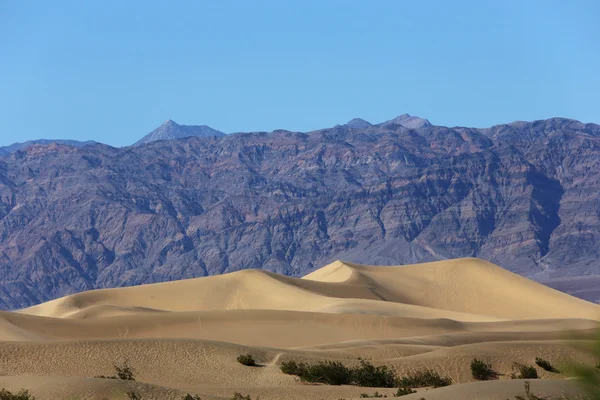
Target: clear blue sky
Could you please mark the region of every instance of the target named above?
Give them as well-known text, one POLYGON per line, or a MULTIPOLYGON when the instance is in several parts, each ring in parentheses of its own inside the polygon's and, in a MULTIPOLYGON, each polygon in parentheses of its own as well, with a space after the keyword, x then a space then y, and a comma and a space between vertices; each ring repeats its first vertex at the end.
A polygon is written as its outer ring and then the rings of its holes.
POLYGON ((59 1, 0 0, 0 145, 37 138, 91 139, 118 146, 130 144, 169 118, 183 124, 206 124, 225 132, 285 129, 305 131, 344 123, 356 116, 377 123, 405 113, 429 118, 433 124, 484 127, 503 122, 560 116, 600 123, 600 3, 596 1, 403 1, 399 0, 235 1, 59 1))

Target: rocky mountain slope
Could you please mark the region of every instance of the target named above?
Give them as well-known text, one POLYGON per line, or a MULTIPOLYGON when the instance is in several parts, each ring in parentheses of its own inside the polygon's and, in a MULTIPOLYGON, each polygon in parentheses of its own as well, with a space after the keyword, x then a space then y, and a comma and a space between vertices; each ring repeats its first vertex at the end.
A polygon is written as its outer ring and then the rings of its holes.
POLYGON ((31 140, 23 142, 20 142, 5 146, 0 147, 0 156, 9 154, 14 152, 28 147, 34 144, 49 144, 56 143, 63 144, 75 147, 81 147, 92 144, 97 143, 93 141, 78 141, 74 140, 54 139, 39 139, 37 140, 31 140))
POLYGON ((161 140, 165 140, 180 139, 188 137, 204 137, 213 136, 220 137, 225 135, 224 133, 204 125, 194 126, 196 125, 180 125, 170 119, 163 123, 163 124, 135 143, 135 145, 139 145, 161 140))
POLYGON ((419 119, 411 129, 394 120, 375 125, 362 121, 307 133, 290 132, 285 130, 162 141, 121 149, 99 144, 77 148, 65 145, 34 145, 0 159, 0 306, 7 309, 21 307, 87 289, 120 286, 201 276, 255 267, 297 277, 335 260, 389 265, 467 256, 481 257, 528 277, 557 277, 600 272, 600 126, 556 117, 548 120, 500 125, 485 129, 438 127, 419 119))

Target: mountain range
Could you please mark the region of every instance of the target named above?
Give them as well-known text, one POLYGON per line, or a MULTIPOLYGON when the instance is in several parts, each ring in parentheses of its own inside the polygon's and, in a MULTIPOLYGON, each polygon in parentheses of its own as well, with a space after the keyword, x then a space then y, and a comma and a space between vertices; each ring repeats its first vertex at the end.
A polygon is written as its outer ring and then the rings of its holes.
POLYGON ((96 143, 95 141, 79 141, 75 140, 53 139, 40 139, 36 140, 30 140, 28 141, 15 143, 11 145, 5 146, 0 147, 0 156, 7 155, 26 148, 34 144, 40 144, 45 145, 54 143, 68 145, 74 147, 81 147, 96 143))
POLYGON ((338 259, 369 264, 392 265, 473 256, 489 260, 509 270, 536 279, 600 274, 600 126, 562 118, 497 125, 486 129, 435 126, 425 119, 405 115, 377 125, 357 118, 346 124, 309 132, 274 131, 229 134, 167 122, 133 147, 115 148, 98 143, 78 147, 61 143, 31 145, 0 157, 0 308, 14 309, 84 290, 139 284, 210 275, 256 267, 297 277, 338 259))

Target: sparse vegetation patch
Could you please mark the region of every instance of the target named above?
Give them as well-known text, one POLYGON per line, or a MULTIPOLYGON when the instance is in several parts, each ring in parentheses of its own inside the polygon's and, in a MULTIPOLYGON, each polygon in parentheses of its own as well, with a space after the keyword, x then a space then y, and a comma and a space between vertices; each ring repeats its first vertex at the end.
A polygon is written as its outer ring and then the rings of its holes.
POLYGON ((530 387, 530 382, 526 381, 525 383, 524 381, 525 391, 525 396, 523 396, 519 395, 515 396, 515 400, 546 400, 543 398, 541 398, 532 393, 530 387))
POLYGON ((126 360, 121 366, 115 365, 114 366, 116 374, 111 376, 98 375, 94 378, 113 379, 135 381, 134 374, 134 369, 129 365, 126 360))
POLYGON ((411 394, 416 393, 416 391, 408 387, 399 387, 396 393, 395 392, 395 397, 400 397, 402 396, 411 394))
POLYGON ((421 371, 412 372, 401 378, 399 382, 399 386, 404 387, 412 388, 429 387, 434 387, 434 388, 446 386, 451 385, 452 381, 450 377, 442 377, 436 372, 430 369, 426 369, 421 371))
POLYGON ((472 360, 472 361, 470 366, 473 378, 480 380, 488 380, 492 378, 493 372, 491 368, 491 364, 488 364, 483 361, 476 358, 472 360))
POLYGON ((316 364, 298 363, 292 360, 282 363, 280 367, 283 373, 298 376, 302 381, 335 385, 352 385, 364 387, 375 387, 398 388, 400 394, 403 390, 407 392, 412 388, 419 387, 438 387, 451 385, 452 381, 449 377, 444 377, 429 369, 410 373, 399 379, 393 369, 387 366, 376 366, 362 359, 357 367, 350 368, 339 362, 327 361, 316 364))
POLYGON ((35 400, 35 397, 30 394, 27 390, 23 389, 22 389, 17 393, 13 393, 3 388, 3 389, 0 390, 0 400, 35 400))
POLYGON ((251 354, 245 354, 247 355, 242 355, 238 356, 237 361, 243 365, 248 366, 258 366, 255 360, 251 354))
POLYGON ((536 356, 535 362, 539 367, 547 371, 552 372, 558 372, 558 370, 552 366, 550 362, 544 359, 537 357, 536 356))
POLYGON ((523 364, 518 363, 514 362, 513 365, 513 369, 518 372, 511 374, 511 379, 538 379, 539 377, 537 371, 534 366, 523 364))

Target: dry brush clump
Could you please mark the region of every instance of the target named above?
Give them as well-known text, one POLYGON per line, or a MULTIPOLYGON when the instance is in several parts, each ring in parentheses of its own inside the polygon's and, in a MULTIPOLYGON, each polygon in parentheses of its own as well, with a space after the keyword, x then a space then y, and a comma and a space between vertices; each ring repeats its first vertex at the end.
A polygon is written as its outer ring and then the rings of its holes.
POLYGON ((298 376, 302 381, 335 385, 352 385, 364 387, 400 388, 398 392, 409 392, 411 388, 420 387, 438 387, 450 385, 453 381, 448 377, 443 377, 433 370, 429 369, 409 373, 405 376, 398 378, 394 370, 387 366, 376 366, 364 360, 360 360, 360 365, 353 367, 348 367, 338 361, 322 361, 316 364, 297 363, 296 361, 291 360, 282 363, 280 367, 282 372, 286 374, 298 376))
POLYGON ((487 380, 491 379, 494 375, 491 364, 488 364, 481 360, 476 358, 474 358, 471 363, 470 366, 473 378, 479 380, 487 380))
POLYGON ((110 376, 100 375, 95 376, 95 378, 112 379, 126 380, 131 381, 135 381, 134 374, 135 370, 129 365, 128 361, 124 361, 122 365, 113 365, 116 373, 110 376))
POLYGON ((23 389, 22 389, 17 393, 13 393, 5 389, 1 389, 0 392, 0 400, 35 400, 35 397, 30 394, 27 390, 23 389))
POLYGON ((254 367, 258 365, 255 360, 251 354, 246 354, 244 355, 240 355, 237 357, 237 361, 241 364, 246 366, 250 366, 254 367))
POLYGON ((533 366, 525 364, 514 362, 512 366, 518 373, 513 372, 511 375, 511 379, 540 379, 537 370, 533 366))

